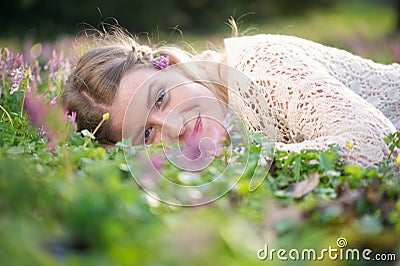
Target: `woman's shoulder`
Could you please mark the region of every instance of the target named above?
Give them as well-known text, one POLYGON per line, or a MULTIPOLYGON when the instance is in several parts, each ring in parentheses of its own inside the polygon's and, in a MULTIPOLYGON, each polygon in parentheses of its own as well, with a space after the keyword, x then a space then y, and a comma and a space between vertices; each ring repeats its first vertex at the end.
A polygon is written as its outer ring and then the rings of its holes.
POLYGON ((245 45, 259 45, 260 43, 265 44, 286 44, 284 43, 291 44, 307 44, 309 45, 316 44, 315 42, 299 37, 295 36, 275 34, 260 34, 256 35, 244 36, 236 37, 232 37, 224 39, 225 46, 226 45, 236 44, 245 45))
POLYGON ((299 37, 287 35, 271 34, 260 34, 256 35, 235 37, 233 37, 224 39, 224 43, 227 54, 230 52, 237 53, 244 50, 253 51, 263 49, 263 48, 273 50, 284 50, 291 51, 289 50, 300 52, 306 50, 324 50, 328 48, 328 47, 316 42, 299 37))
POLYGON ((250 56, 255 53, 259 55, 262 50, 272 52, 272 51, 279 52, 289 53, 291 51, 297 54, 312 47, 322 46, 316 43, 299 37, 286 35, 270 34, 259 34, 257 35, 234 37, 224 39, 224 42, 228 64, 236 62, 241 54, 245 53, 250 56))

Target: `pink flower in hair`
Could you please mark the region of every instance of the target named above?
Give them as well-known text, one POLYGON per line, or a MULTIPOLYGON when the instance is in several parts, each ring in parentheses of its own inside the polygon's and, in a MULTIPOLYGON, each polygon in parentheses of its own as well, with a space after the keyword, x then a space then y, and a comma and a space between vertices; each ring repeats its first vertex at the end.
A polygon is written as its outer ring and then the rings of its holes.
POLYGON ((155 58, 151 60, 153 66, 161 70, 167 68, 169 65, 170 67, 170 60, 168 56, 164 56, 159 54, 156 54, 155 58))

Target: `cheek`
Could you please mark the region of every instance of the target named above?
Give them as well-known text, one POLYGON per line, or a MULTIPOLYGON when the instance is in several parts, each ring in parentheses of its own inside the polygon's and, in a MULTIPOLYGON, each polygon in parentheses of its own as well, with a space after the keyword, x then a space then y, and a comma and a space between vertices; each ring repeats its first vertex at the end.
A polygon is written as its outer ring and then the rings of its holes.
POLYGON ((190 84, 186 84, 175 88, 170 91, 170 102, 163 111, 167 114, 172 117, 183 115, 186 121, 195 118, 199 114, 212 117, 218 120, 224 119, 221 108, 221 103, 215 95, 208 89, 200 84, 196 83, 192 83, 190 84))
POLYGON ((156 130, 154 138, 154 141, 151 143, 155 145, 160 145, 161 143, 161 134, 160 130, 156 130))
POLYGON ((179 95, 177 96, 183 99, 190 99, 198 97, 215 97, 213 93, 208 89, 202 85, 198 83, 188 83, 190 84, 185 84, 181 86, 175 87, 174 92, 179 95))
POLYGON ((204 105, 205 100, 205 97, 210 98, 215 98, 214 94, 209 90, 205 87, 201 85, 196 83, 197 84, 189 84, 177 87, 172 93, 171 95, 171 99, 173 103, 175 106, 182 103, 184 107, 185 106, 200 106, 204 105))

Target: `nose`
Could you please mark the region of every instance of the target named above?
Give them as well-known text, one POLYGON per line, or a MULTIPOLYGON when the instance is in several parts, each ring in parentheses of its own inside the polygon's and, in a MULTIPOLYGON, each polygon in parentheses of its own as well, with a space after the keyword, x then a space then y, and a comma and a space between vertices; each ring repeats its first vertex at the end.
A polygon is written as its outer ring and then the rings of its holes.
POLYGON ((164 141, 168 144, 173 144, 182 141, 184 135, 186 131, 186 126, 184 122, 184 119, 177 114, 170 113, 166 116, 159 114, 155 114, 153 117, 153 122, 159 130, 159 135, 160 141, 164 141))

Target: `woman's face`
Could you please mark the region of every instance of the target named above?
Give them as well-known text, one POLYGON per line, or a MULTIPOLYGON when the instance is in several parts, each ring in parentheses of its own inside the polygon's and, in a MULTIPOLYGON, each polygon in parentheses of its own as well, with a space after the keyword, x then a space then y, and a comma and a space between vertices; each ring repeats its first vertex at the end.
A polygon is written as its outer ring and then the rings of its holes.
POLYGON ((126 139, 130 138, 133 145, 150 144, 159 144, 164 141, 168 145, 193 139, 200 140, 206 138, 213 140, 218 140, 227 134, 222 122, 225 116, 223 105, 209 89, 198 83, 191 81, 175 68, 168 68, 161 71, 154 69, 137 69, 128 73, 122 78, 116 99, 110 111, 112 128, 116 129, 115 133, 126 139))

